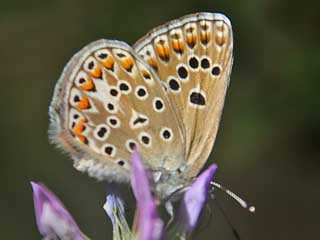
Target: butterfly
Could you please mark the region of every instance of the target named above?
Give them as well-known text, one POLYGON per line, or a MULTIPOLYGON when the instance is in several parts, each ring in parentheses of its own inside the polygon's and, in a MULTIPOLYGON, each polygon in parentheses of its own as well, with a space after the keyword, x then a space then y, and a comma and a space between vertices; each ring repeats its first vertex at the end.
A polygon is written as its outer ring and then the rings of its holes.
POLYGON ((196 13, 169 22, 152 30, 132 46, 120 41, 103 39, 90 43, 72 57, 64 69, 62 74, 56 85, 53 98, 49 109, 50 121, 49 135, 50 139, 68 153, 74 161, 75 168, 101 180, 124 182, 130 181, 131 155, 136 146, 147 168, 151 170, 155 185, 155 191, 160 199, 164 199, 191 183, 206 163, 215 141, 230 77, 233 59, 233 42, 231 22, 223 14, 203 13, 196 13))

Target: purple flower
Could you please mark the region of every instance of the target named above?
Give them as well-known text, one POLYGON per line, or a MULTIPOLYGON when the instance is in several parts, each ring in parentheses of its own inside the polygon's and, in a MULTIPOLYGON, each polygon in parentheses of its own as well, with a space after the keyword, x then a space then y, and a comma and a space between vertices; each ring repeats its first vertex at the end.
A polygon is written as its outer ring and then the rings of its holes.
POLYGON ((201 212, 207 200, 210 187, 210 183, 212 180, 217 168, 217 164, 213 164, 208 168, 200 175, 196 179, 191 186, 186 192, 183 197, 180 208, 179 217, 179 223, 182 227, 184 233, 188 234, 195 228, 201 212))
MULTIPOLYGON (((128 240, 132 239, 149 240, 159 240, 164 238, 164 223, 158 215, 156 200, 151 191, 149 179, 149 175, 143 164, 138 151, 135 149, 132 156, 132 168, 131 183, 137 204, 136 226, 132 230, 136 230, 133 236, 125 219, 124 206, 122 200, 117 193, 115 188, 108 194, 104 208, 112 223, 113 227, 113 239, 123 239, 128 240)), ((40 232, 44 239, 82 240, 89 239, 81 231, 72 217, 57 197, 41 183, 32 183, 35 212, 37 225, 40 232)), ((177 221, 172 236, 182 239, 189 235, 196 225, 203 207, 206 203, 212 179, 217 168, 216 164, 213 164, 199 176, 187 190, 182 198, 177 221)))
POLYGON ((127 222, 125 218, 124 206, 123 201, 117 194, 117 191, 114 189, 113 193, 109 193, 106 198, 106 201, 103 207, 105 211, 110 219, 112 223, 113 229, 113 239, 132 239, 130 230, 127 222))
POLYGON ((137 149, 135 149, 132 156, 132 166, 131 185, 137 202, 138 214, 138 222, 139 240, 155 240, 162 239, 163 235, 163 229, 164 223, 160 218, 158 213, 155 199, 152 195, 150 188, 149 182, 148 175, 144 167, 137 149))
POLYGON ((70 214, 63 205, 61 201, 48 189, 46 188, 44 184, 40 183, 31 182, 32 187, 33 191, 33 196, 35 212, 37 226, 42 236, 47 239, 70 239, 81 240, 88 239, 80 230, 76 223, 70 214))

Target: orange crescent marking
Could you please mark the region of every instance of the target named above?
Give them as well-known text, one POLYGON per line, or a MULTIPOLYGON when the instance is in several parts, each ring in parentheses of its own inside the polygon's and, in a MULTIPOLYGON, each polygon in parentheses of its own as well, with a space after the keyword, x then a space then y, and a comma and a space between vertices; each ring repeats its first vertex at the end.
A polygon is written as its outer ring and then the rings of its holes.
POLYGON ((144 70, 142 70, 142 73, 143 77, 147 78, 151 78, 150 74, 146 71, 144 70))
POLYGON ((158 54, 160 57, 164 57, 165 56, 165 52, 163 46, 159 44, 156 45, 156 50, 158 54))
POLYGON ((90 104, 88 98, 85 96, 83 96, 81 100, 78 104, 78 108, 82 109, 86 109, 90 108, 90 104))
POLYGON ((187 43, 191 45, 195 45, 196 41, 196 36, 194 34, 190 33, 188 33, 186 37, 186 39, 187 43))
POLYGON ((114 60, 112 56, 109 56, 106 60, 102 62, 105 67, 110 70, 111 69, 112 69, 114 64, 114 60))
POLYGON ((78 123, 77 123, 73 129, 74 134, 76 135, 80 142, 81 141, 83 143, 87 143, 87 138, 81 133, 84 131, 85 127, 84 122, 85 124, 88 120, 85 118, 81 118, 78 123))
POLYGON ((170 53, 169 47, 167 45, 163 45, 163 46, 165 53, 166 57, 169 57, 170 53))
POLYGON ((123 60, 120 60, 120 64, 127 70, 130 70, 132 68, 133 64, 133 59, 130 57, 123 60))
POLYGON ((200 38, 201 42, 208 43, 210 40, 211 39, 210 36, 207 31, 201 31, 200 34, 200 38))
POLYGON ((101 67, 96 67, 92 72, 91 70, 91 75, 96 78, 100 78, 102 74, 102 72, 100 68, 101 67))
POLYGON ((147 61, 149 65, 155 68, 157 68, 158 67, 156 62, 154 58, 149 58, 147 61))
POLYGON ((182 41, 177 39, 173 39, 172 44, 173 49, 177 52, 183 52, 183 47, 184 49, 182 41))
POLYGON ((216 34, 216 39, 215 39, 217 44, 220 46, 222 46, 224 43, 225 42, 222 36, 220 35, 221 36, 217 35, 216 34))
POLYGON ((169 50, 168 46, 160 44, 157 44, 156 46, 156 50, 159 56, 159 57, 164 58, 168 58, 169 56, 169 50))
POLYGON ((179 51, 180 51, 179 47, 179 43, 177 39, 173 39, 172 44, 173 49, 178 52, 179 51))
POLYGON ((87 138, 83 135, 79 135, 77 136, 79 140, 80 141, 83 143, 86 143, 87 142, 87 138))
POLYGON ((93 90, 95 86, 94 85, 93 81, 90 79, 88 79, 86 83, 82 85, 81 86, 82 89, 88 91, 93 90))
POLYGON ((82 133, 84 129, 84 125, 80 122, 81 123, 76 124, 74 128, 73 129, 74 133, 77 135, 81 135, 81 133, 82 133))

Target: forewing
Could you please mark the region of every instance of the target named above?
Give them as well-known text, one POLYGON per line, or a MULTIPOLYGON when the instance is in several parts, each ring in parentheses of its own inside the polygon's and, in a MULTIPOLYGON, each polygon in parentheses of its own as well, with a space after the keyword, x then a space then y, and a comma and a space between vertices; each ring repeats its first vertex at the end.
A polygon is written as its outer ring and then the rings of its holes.
POLYGON ((223 14, 199 13, 197 14, 189 15, 170 22, 151 31, 134 45, 135 50, 155 71, 168 90, 168 95, 178 117, 178 121, 184 126, 185 141, 186 145, 185 158, 189 167, 186 173, 188 177, 196 175, 200 170, 206 161, 211 151, 215 140, 224 103, 226 91, 228 87, 233 58, 232 53, 233 46, 232 31, 230 22, 223 14))

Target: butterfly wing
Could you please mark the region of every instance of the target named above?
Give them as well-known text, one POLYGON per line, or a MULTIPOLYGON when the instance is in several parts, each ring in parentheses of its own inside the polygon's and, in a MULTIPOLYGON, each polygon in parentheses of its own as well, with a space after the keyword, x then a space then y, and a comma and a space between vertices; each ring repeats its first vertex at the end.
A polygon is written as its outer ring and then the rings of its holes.
POLYGON ((75 161, 74 165, 78 170, 87 171, 91 175, 99 179, 120 180, 128 180, 130 171, 130 157, 135 145, 137 145, 142 156, 151 169, 179 167, 179 160, 183 163, 184 149, 184 137, 166 94, 157 76, 149 66, 125 43, 116 41, 100 40, 90 44, 77 53, 70 61, 65 68, 60 79, 57 83, 50 109, 51 122, 50 127, 50 138, 70 154, 75 161), (168 157, 178 161, 167 161, 168 157))
POLYGON ((191 15, 172 21, 151 31, 134 45, 135 51, 151 66, 168 89, 168 95, 178 117, 178 121, 184 126, 185 142, 186 143, 185 158, 189 167, 186 173, 189 177, 196 175, 204 165, 212 149, 216 136, 223 107, 231 70, 233 58, 232 52, 233 46, 232 30, 230 22, 223 14, 200 13, 191 15))

